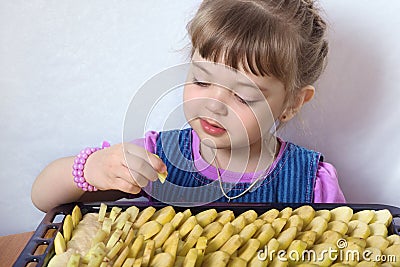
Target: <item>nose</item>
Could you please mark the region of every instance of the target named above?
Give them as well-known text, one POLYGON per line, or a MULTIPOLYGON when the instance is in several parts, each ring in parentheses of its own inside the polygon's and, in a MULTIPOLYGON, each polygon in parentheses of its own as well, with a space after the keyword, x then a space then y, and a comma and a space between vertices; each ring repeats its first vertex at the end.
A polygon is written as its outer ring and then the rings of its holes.
POLYGON ((222 115, 227 115, 228 111, 228 108, 226 104, 226 100, 229 93, 227 89, 221 88, 223 87, 213 85, 213 90, 209 91, 213 93, 209 97, 205 103, 207 109, 213 113, 215 114, 222 115))

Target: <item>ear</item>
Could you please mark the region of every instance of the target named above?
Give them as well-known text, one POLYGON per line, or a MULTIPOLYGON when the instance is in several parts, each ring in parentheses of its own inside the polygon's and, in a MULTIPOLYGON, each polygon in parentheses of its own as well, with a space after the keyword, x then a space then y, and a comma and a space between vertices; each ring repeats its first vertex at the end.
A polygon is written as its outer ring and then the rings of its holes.
POLYGON ((288 107, 286 107, 279 118, 281 122, 287 122, 293 118, 300 110, 304 104, 310 101, 314 96, 315 92, 315 88, 311 85, 308 85, 300 89, 292 104, 291 102, 288 107))

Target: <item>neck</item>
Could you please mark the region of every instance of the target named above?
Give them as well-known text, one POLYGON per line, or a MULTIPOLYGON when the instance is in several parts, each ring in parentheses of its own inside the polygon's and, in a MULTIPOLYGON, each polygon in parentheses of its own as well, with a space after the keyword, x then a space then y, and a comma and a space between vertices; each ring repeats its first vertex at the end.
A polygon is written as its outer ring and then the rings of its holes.
POLYGON ((235 172, 247 172, 245 173, 256 172, 268 169, 279 152, 280 144, 276 139, 272 143, 277 145, 267 144, 262 146, 261 144, 253 144, 249 147, 244 147, 232 149, 230 148, 212 148, 205 145, 201 141, 200 146, 200 152, 204 160, 216 167, 215 160, 218 160, 218 166, 223 169, 235 172))

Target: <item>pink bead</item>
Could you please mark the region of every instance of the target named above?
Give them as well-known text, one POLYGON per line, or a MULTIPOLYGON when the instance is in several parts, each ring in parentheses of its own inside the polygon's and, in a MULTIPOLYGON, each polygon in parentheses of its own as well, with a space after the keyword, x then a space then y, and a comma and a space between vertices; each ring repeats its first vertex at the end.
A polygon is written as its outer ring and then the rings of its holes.
POLYGON ((83 170, 86 163, 88 157, 93 153, 104 148, 105 147, 109 147, 110 145, 108 142, 104 141, 102 147, 102 148, 97 147, 93 148, 88 147, 80 151, 80 153, 75 157, 73 166, 72 167, 72 174, 74 177, 74 181, 78 187, 85 191, 97 191, 98 189, 94 186, 89 184, 84 177, 84 173, 83 170))

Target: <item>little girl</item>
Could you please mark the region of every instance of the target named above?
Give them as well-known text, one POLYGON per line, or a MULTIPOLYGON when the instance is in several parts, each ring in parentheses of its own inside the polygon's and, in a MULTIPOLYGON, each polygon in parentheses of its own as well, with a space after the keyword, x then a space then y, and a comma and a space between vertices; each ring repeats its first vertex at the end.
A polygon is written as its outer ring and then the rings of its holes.
POLYGON ((335 168, 331 164, 324 162, 321 154, 296 145, 276 137, 270 138, 271 121, 278 123, 280 127, 294 117, 305 103, 312 99, 315 91, 313 85, 325 67, 328 46, 325 38, 326 24, 320 16, 312 0, 231 0, 204 0, 196 14, 187 27, 192 45, 190 79, 184 88, 184 111, 191 128, 181 130, 146 133, 145 138, 128 143, 83 150, 78 156, 59 159, 51 163, 40 174, 32 186, 32 201, 39 209, 46 211, 58 205, 74 201, 101 201, 114 200, 143 192, 142 188, 154 198, 166 202, 176 201, 183 202, 229 201, 244 202, 345 202, 344 197, 338 184, 335 168), (158 180, 158 173, 168 173, 167 180, 163 185, 158 180), (188 167, 181 168, 181 161, 188 167))

